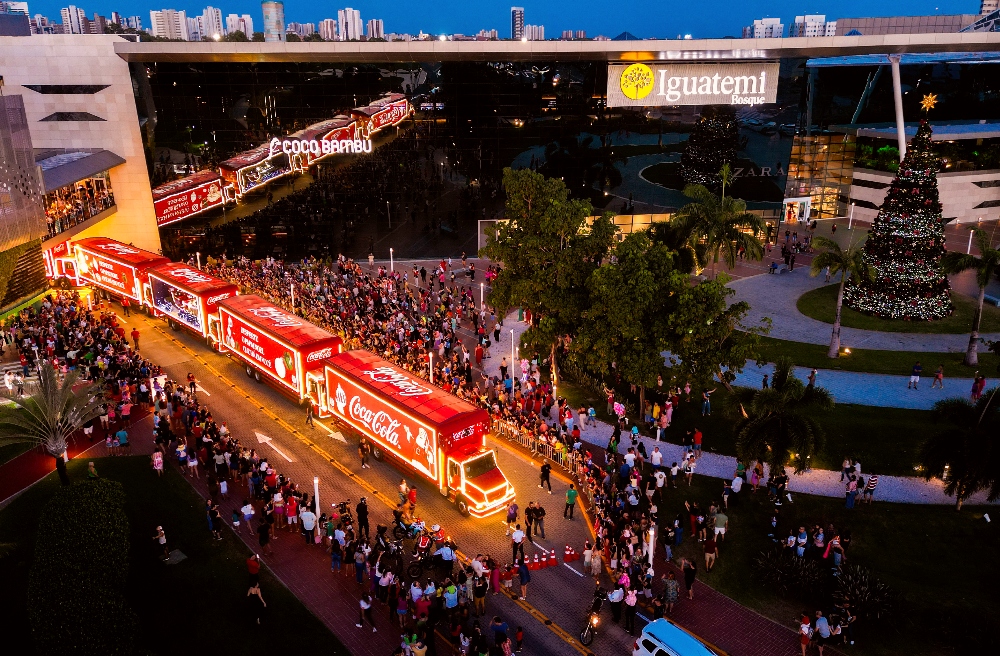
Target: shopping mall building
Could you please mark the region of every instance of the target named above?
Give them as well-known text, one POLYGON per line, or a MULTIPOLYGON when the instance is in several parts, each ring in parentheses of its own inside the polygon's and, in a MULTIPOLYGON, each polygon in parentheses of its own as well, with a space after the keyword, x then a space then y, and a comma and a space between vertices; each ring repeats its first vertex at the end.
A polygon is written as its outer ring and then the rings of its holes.
MULTIPOLYGON (((938 102, 929 114, 942 160, 940 183, 945 217, 956 222, 996 219, 1000 214, 1000 33, 962 33, 737 40, 476 42, 428 41, 389 43, 136 43, 114 35, 48 35, 0 38, 0 185, 0 311, 36 294, 47 276, 62 275, 74 239, 103 235, 156 252, 165 242, 247 214, 296 179, 316 178, 407 133, 446 149, 453 175, 471 187, 496 179, 504 166, 531 167, 565 180, 573 192, 622 215, 667 215, 684 202, 676 166, 693 123, 706 105, 732 105, 740 122, 735 191, 766 216, 786 217, 791 206, 801 218, 873 220, 907 142, 922 117, 921 100, 932 93, 938 102)), ((441 229, 475 231, 476 217, 441 229)))

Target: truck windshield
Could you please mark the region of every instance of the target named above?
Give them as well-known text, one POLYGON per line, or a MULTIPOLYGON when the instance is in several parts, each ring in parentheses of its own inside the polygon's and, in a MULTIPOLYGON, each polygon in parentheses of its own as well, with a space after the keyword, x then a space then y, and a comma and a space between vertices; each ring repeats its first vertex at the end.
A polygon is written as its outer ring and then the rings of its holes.
POLYGON ((493 452, 489 451, 482 456, 464 463, 464 471, 466 480, 470 480, 478 477, 496 468, 495 456, 493 452))

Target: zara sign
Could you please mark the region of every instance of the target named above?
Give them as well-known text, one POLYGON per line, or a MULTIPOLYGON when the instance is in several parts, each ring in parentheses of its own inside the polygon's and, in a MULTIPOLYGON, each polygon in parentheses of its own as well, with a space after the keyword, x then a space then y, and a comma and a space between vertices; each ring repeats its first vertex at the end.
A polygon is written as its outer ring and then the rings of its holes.
POLYGON ((708 64, 652 63, 610 64, 608 71, 607 107, 639 107, 693 105, 743 105, 752 106, 775 102, 778 82, 779 64, 772 62, 749 62, 708 64))

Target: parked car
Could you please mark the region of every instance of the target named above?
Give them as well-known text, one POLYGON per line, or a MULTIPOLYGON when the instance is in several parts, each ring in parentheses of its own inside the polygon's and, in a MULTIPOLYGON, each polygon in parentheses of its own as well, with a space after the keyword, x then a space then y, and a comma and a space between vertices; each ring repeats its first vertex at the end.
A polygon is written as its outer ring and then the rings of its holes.
POLYGON ((668 619, 662 618, 649 623, 645 626, 639 638, 635 641, 632 656, 722 656, 720 653, 707 646, 700 640, 668 619))

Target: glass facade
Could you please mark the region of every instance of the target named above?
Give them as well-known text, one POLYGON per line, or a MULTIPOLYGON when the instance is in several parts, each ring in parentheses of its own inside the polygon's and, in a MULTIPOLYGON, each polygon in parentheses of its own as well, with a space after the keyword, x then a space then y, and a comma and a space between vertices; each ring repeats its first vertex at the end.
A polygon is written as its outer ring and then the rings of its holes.
POLYGON ((106 170, 92 176, 54 190, 46 194, 44 200, 48 236, 52 237, 86 221, 115 205, 109 174, 106 170))
POLYGON ((831 218, 845 215, 852 181, 856 142, 852 135, 825 133, 814 135, 796 135, 793 142, 789 164, 785 194, 786 198, 811 197, 811 218, 831 218))

